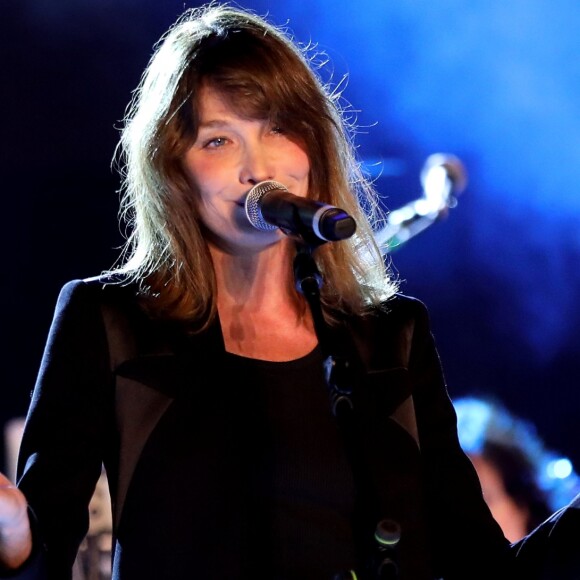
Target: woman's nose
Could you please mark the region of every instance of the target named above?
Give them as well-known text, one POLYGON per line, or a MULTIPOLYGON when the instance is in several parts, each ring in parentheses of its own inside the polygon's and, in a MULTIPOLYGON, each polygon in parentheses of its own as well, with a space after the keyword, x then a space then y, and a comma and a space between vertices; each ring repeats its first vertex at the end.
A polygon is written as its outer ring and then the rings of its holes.
POLYGON ((273 179, 274 175, 272 157, 269 153, 267 147, 262 144, 255 144, 247 147, 244 153, 240 174, 240 179, 242 183, 254 185, 263 181, 273 179))

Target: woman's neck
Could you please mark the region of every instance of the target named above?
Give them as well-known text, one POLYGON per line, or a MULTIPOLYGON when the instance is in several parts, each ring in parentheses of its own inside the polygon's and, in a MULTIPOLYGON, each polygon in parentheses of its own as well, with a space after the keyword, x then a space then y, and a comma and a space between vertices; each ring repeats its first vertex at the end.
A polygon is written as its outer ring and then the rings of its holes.
POLYGON ((294 288, 293 260, 294 250, 291 244, 281 242, 261 252, 248 256, 234 256, 212 248, 218 291, 218 310, 227 351, 249 357, 277 361, 292 360, 311 352, 317 343, 317 339, 308 306, 294 288))

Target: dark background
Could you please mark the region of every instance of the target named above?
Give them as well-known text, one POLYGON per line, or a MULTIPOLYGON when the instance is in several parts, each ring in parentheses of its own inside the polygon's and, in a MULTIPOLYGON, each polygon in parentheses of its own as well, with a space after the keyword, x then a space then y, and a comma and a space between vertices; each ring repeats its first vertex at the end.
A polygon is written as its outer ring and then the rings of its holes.
MULTIPOLYGON (((391 254, 406 292, 427 302, 452 397, 468 393, 494 393, 518 414, 533 421, 548 444, 580 465, 579 373, 580 207, 580 5, 574 0, 532 0, 408 1, 362 0, 346 3, 327 0, 248 1, 245 5, 292 29, 300 42, 315 41, 333 60, 335 84, 348 72, 345 95, 357 111, 359 152, 369 168, 381 161, 377 184, 387 206, 393 210, 422 195, 419 174, 428 155, 437 152, 451 152, 462 160, 469 172, 469 185, 450 214, 391 254)), ((2 285, 2 387, 0 422, 25 413, 59 289, 68 279, 91 276, 112 265, 122 240, 117 223, 118 183, 111 162, 123 113, 158 38, 183 9, 197 4, 166 0, 17 0, 9 0, 4 9, 1 41, 1 140, 3 281, 2 285)))

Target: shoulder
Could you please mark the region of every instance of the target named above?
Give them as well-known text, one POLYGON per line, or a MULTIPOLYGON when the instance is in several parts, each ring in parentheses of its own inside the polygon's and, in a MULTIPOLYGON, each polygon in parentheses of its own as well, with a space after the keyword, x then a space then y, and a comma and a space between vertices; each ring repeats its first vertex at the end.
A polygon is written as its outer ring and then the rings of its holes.
POLYGON ((67 303, 79 301, 94 301, 98 302, 123 301, 136 301, 138 296, 138 291, 135 284, 128 281, 120 276, 101 275, 83 279, 75 279, 68 281, 62 286, 59 296, 59 303, 67 303))
POLYGON ((427 307, 424 302, 417 298, 399 293, 394 295, 379 306, 372 309, 352 322, 356 325, 361 325, 365 328, 373 327, 377 330, 383 329, 391 332, 404 329, 409 329, 416 328, 418 324, 428 326, 429 322, 429 316, 427 307))
POLYGON ((396 294, 379 307, 373 309, 364 315, 354 317, 347 321, 348 330, 363 357, 371 367, 378 366, 407 366, 413 348, 428 344, 431 339, 431 335, 428 311, 426 305, 419 299, 404 294, 396 294))
POLYGON ((120 279, 114 279, 110 277, 98 276, 92 278, 80 279, 75 279, 68 281, 61 287, 55 307, 53 319, 53 325, 59 328, 68 323, 76 325, 87 324, 94 324, 102 318, 103 309, 116 310, 128 313, 139 311, 138 293, 135 285, 129 284, 120 279))
POLYGON ((428 316, 428 312, 426 304, 418 298, 399 293, 394 295, 388 300, 382 304, 378 314, 388 318, 399 317, 415 318, 428 316))

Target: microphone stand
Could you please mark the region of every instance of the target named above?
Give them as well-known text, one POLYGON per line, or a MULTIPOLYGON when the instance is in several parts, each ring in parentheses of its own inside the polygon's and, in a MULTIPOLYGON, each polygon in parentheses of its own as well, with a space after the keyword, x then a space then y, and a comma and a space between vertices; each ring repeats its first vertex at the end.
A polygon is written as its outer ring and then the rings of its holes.
MULTIPOLYGON (((324 319, 320 296, 320 290, 323 280, 312 254, 315 249, 325 242, 318 242, 313 244, 303 243, 297 244, 297 253, 294 259, 294 272, 296 289, 303 294, 309 305, 312 315, 315 329, 323 356, 323 364, 326 383, 330 392, 331 410, 337 421, 344 441, 346 452, 352 467, 356 488, 368 491, 363 495, 367 496, 370 489, 368 468, 364 463, 359 447, 359 438, 355 424, 353 392, 356 381, 356 370, 345 353, 350 351, 350 356, 356 355, 356 350, 351 346, 347 336, 340 340, 340 331, 332 332, 324 319)), ((386 522, 391 520, 382 520, 376 527, 374 538, 374 557, 369 552, 370 559, 362 573, 361 580, 369 578, 394 580, 398 578, 398 567, 395 560, 391 558, 391 547, 398 543, 400 532, 396 539, 390 537, 394 534, 384 532, 386 522)), ((357 578, 353 570, 346 575, 337 575, 334 579, 357 578)), ((363 539, 355 539, 355 543, 360 542, 364 543, 363 539)), ((363 548, 363 552, 367 552, 369 548, 363 548)))
POLYGON ((309 305, 313 318, 315 330, 323 356, 323 361, 326 383, 329 388, 333 414, 338 418, 353 409, 352 398, 354 379, 351 365, 347 357, 338 353, 337 341, 333 340, 329 327, 324 318, 320 298, 320 289, 322 285, 322 276, 311 253, 320 245, 298 244, 298 250, 294 260, 294 270, 296 289, 303 294, 309 305))

